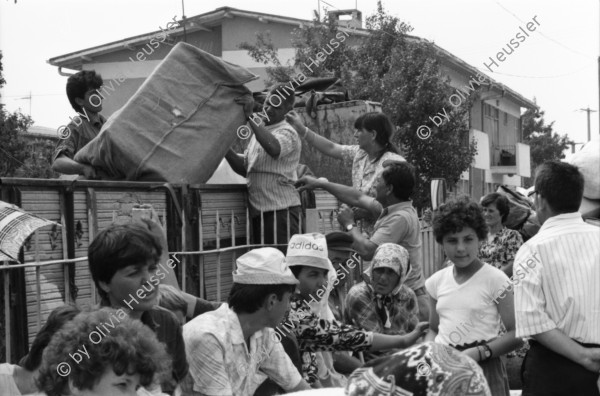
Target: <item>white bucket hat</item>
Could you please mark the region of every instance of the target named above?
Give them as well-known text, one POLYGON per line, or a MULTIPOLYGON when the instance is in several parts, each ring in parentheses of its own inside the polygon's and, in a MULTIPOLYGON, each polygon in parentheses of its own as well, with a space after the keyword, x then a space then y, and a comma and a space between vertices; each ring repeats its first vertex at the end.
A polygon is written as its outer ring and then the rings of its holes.
POLYGON ((324 235, 317 233, 313 233, 311 234, 297 234, 292 236, 288 244, 286 260, 288 266, 308 266, 328 270, 329 272, 331 264, 328 255, 328 250, 326 240, 324 235))
POLYGON ((268 247, 252 250, 236 259, 237 270, 233 272, 233 282, 240 284, 258 284, 262 285, 281 284, 286 284, 295 285, 299 283, 285 263, 285 257, 282 252, 274 248, 268 247))

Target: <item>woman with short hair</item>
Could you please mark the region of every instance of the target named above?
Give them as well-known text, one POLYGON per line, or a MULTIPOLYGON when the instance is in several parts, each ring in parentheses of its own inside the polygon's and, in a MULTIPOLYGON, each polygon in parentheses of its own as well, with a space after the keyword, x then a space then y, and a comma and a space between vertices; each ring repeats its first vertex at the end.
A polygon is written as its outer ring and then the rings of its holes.
MULTIPOLYGON (((348 162, 352 162, 352 187, 370 196, 375 198, 375 180, 383 171, 383 164, 386 160, 405 161, 391 141, 395 129, 390 119, 385 114, 378 112, 369 112, 358 117, 354 122, 356 145, 346 145, 335 143, 311 130, 303 124, 300 116, 296 112, 292 111, 286 115, 286 119, 306 142, 325 155, 348 162)), ((363 231, 370 235, 373 230, 373 226, 376 220, 363 210, 355 209, 355 219, 362 222, 363 231)))
POLYGON ((482 261, 492 265, 506 273, 508 277, 512 277, 514 259, 517 252, 523 243, 523 239, 518 231, 509 229, 503 225, 507 218, 509 213, 509 201, 505 196, 498 193, 491 193, 482 198, 481 203, 483 210, 484 219, 489 230, 487 237, 482 243, 479 256, 482 261))

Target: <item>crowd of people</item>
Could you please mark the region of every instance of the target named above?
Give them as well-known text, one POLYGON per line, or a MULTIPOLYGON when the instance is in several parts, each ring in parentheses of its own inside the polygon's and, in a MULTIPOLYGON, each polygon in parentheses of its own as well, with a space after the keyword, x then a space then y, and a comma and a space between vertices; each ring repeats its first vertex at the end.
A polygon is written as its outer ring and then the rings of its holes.
MULTIPOLYGON (((519 233, 502 226, 510 209, 505 196, 490 193, 478 203, 467 197, 451 198, 433 213, 433 232, 446 257, 446 265, 426 279, 424 275, 419 218, 411 200, 419 176, 390 143, 393 130, 390 120, 382 113, 368 113, 355 120, 357 146, 338 145, 304 126, 294 107, 294 95, 290 95, 277 106, 266 104, 264 123, 250 122, 254 133, 244 154, 231 151, 225 156, 233 169, 248 179, 250 205, 254 214, 253 235, 257 244, 287 244, 285 248, 263 247, 250 250, 236 259, 233 283, 226 302, 211 302, 185 293, 165 280, 166 241, 151 220, 109 226, 96 235, 87 252, 90 272, 102 301, 99 307, 85 312, 69 305, 54 310, 19 364, 0 364, 0 394, 5 395, 135 395, 157 394, 261 396, 326 389, 326 395, 510 395, 505 357, 525 355, 522 366, 523 396, 600 396, 600 228, 586 224, 578 213, 585 181, 576 166, 548 161, 537 169, 534 201, 542 227, 537 235, 524 243, 519 233), (343 203, 338 218, 342 233, 301 233, 299 192, 319 188, 329 191, 343 203), (303 141, 325 154, 352 164, 352 187, 309 176, 295 177, 303 141)), ((55 169, 90 176, 96 173, 71 158, 102 120, 97 111, 57 147, 55 169)), ((97 74, 87 70, 69 78, 67 94, 76 111, 87 109, 85 101, 98 87, 97 74)), ((249 117, 253 105, 251 97, 237 100, 249 117)))

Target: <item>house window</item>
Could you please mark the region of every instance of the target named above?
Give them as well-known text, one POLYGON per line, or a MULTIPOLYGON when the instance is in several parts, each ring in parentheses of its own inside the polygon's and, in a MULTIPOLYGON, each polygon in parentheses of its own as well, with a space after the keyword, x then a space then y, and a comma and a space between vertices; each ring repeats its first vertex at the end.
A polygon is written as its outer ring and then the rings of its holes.
POLYGON ((488 104, 485 104, 484 109, 484 116, 487 120, 490 126, 490 130, 488 134, 492 137, 492 145, 496 145, 499 144, 499 110, 496 108, 488 104))

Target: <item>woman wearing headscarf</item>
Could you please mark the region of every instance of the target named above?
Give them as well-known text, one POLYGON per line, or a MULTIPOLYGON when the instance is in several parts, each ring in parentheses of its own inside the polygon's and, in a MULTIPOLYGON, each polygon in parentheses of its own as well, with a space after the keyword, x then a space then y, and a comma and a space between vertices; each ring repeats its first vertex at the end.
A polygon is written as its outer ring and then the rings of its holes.
POLYGON ((346 299, 346 318, 354 325, 365 330, 388 334, 405 334, 411 332, 418 323, 418 307, 416 295, 404 282, 410 269, 409 264, 409 254, 407 250, 399 245, 391 243, 383 243, 377 249, 373 258, 371 267, 364 272, 365 281, 353 286, 350 290, 346 299))

